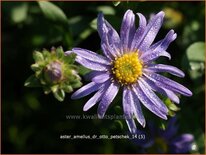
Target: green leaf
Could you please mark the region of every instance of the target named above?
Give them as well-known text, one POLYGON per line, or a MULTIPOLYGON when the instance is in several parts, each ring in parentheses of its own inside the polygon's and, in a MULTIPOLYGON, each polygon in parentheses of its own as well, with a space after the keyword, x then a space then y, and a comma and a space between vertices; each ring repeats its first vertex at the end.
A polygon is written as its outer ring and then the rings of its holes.
POLYGON ((63 101, 65 97, 65 92, 61 89, 56 90, 58 91, 53 92, 55 98, 60 101, 62 102, 63 101))
POLYGON ((113 5, 116 7, 117 6, 122 2, 120 1, 113 1, 113 5))
POLYGON ((13 22, 16 23, 20 23, 26 20, 27 19, 28 5, 27 3, 24 3, 20 5, 15 7, 15 8, 11 10, 11 17, 13 22))
POLYGON ((93 30, 89 28, 90 29, 86 29, 79 35, 79 39, 82 40, 86 39, 86 38, 92 34, 93 30))
POLYGON ((38 2, 40 7, 44 14, 47 18, 54 22, 60 22, 64 24, 65 24, 69 23, 67 22, 67 18, 63 11, 57 6, 50 2, 44 1, 40 1, 38 2))
POLYGON ((205 54, 204 56, 205 49, 204 51, 205 47, 205 44, 202 42, 198 42, 193 44, 187 49, 187 56, 189 63, 190 68, 189 72, 190 76, 192 79, 196 79, 202 76, 203 74, 204 76, 205 60, 205 54))
POLYGON ((90 23, 90 27, 94 29, 95 30, 97 30, 97 18, 93 19, 90 23))
POLYGON ((25 81, 24 86, 29 87, 41 87, 41 85, 39 79, 36 78, 35 75, 32 75, 25 81))
POLYGON ((25 97, 26 102, 29 107, 33 110, 37 110, 40 106, 40 104, 37 98, 34 94, 26 94, 25 97))
POLYGON ((205 47, 205 43, 203 42, 198 42, 194 43, 187 48, 187 57, 190 63, 193 62, 191 63, 195 62, 197 63, 201 62, 205 62, 205 55, 204 53, 205 49, 204 51, 205 47))
POLYGON ((103 12, 105 16, 106 15, 115 15, 115 11, 113 7, 109 6, 100 6, 98 7, 97 8, 98 13, 99 12, 103 12))
POLYGON ((117 6, 122 2, 120 1, 113 1, 113 5, 116 6, 117 6))
POLYGON ((182 60, 182 64, 183 68, 187 69, 189 73, 191 78, 194 79, 201 77, 204 73, 205 63, 205 56, 204 51, 205 53, 205 43, 203 42, 198 42, 194 43, 187 48, 186 54, 183 58, 182 60))

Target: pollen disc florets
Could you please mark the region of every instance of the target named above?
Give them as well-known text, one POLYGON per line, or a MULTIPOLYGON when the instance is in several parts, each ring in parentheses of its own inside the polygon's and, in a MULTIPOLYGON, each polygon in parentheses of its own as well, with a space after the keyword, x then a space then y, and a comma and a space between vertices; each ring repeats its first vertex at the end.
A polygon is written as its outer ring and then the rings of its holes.
POLYGON ((112 73, 114 74, 116 80, 120 83, 126 85, 131 84, 136 82, 139 76, 140 77, 142 74, 142 64, 140 60, 139 61, 138 53, 136 52, 131 52, 133 53, 128 53, 116 59, 113 63, 112 73))

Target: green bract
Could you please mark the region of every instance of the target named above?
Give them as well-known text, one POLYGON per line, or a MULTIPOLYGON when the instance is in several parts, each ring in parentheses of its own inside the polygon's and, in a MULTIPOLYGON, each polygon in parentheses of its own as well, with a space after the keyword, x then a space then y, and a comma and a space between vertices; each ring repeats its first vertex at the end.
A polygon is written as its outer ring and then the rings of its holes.
POLYGON ((75 60, 75 54, 72 54, 68 56, 65 56, 64 53, 63 49, 60 47, 56 49, 52 48, 51 52, 45 49, 42 52, 36 51, 33 53, 33 57, 35 61, 35 63, 31 65, 31 69, 36 73, 32 75, 26 80, 24 85, 28 87, 42 87, 44 91, 45 94, 49 94, 51 91, 54 95, 54 97, 60 101, 63 101, 65 96, 65 92, 69 93, 73 91, 74 88, 78 88, 82 85, 80 76, 79 76, 77 71, 77 67, 73 64, 75 60))

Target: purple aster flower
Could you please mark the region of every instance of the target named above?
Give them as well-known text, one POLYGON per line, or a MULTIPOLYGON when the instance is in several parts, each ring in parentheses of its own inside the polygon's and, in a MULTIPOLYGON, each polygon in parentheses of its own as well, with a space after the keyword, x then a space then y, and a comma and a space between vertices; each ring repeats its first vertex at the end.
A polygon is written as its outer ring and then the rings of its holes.
POLYGON ((168 123, 167 128, 164 130, 158 128, 151 123, 148 123, 149 131, 150 132, 140 131, 142 130, 137 130, 137 136, 138 134, 143 135, 141 134, 145 135, 146 139, 144 140, 135 140, 134 143, 140 146, 148 153, 188 153, 192 148, 192 144, 194 140, 194 138, 192 134, 184 134, 177 136, 178 127, 176 125, 176 120, 178 120, 174 117, 173 119, 172 117, 168 123))
POLYGON ((99 102, 97 113, 99 118, 103 118, 106 111, 118 92, 120 88, 123 88, 123 109, 127 124, 131 133, 135 133, 136 127, 133 117, 134 116, 140 124, 144 127, 146 123, 141 107, 141 103, 148 109, 156 115, 163 119, 167 119, 168 110, 166 106, 154 92, 160 93, 165 95, 173 101, 179 103, 178 93, 187 96, 191 96, 193 93, 182 85, 159 74, 159 72, 166 72, 180 77, 184 77, 184 73, 176 67, 162 64, 155 64, 152 62, 158 58, 158 57, 163 56, 170 58, 170 54, 166 50, 171 42, 174 41, 177 35, 171 29, 164 38, 156 43, 152 44, 163 22, 164 12, 160 12, 152 17, 148 24, 143 14, 137 13, 139 17, 139 27, 135 29, 135 15, 130 9, 124 15, 119 36, 115 30, 104 18, 102 13, 98 14, 97 26, 101 41, 101 46, 104 56, 100 55, 88 50, 79 48, 73 48, 72 51, 67 51, 66 54, 75 53, 77 54, 76 59, 77 62, 93 71, 86 77, 93 81, 78 90, 72 95, 72 99, 77 99, 88 95, 94 92, 96 92, 92 98, 90 98, 84 106, 83 110, 86 111, 99 102))

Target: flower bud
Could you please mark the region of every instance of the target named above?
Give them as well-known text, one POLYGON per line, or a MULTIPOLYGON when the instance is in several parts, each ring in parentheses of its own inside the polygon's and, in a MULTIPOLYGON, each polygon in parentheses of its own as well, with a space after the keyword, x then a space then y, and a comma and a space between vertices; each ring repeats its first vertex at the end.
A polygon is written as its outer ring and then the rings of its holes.
POLYGON ((46 66, 46 68, 44 70, 44 76, 47 82, 54 83, 59 83, 57 82, 61 81, 62 77, 62 66, 60 62, 56 61, 55 61, 53 62, 52 62, 46 66))
POLYGON ((82 84, 81 82, 81 78, 78 74, 78 66, 74 65, 76 54, 66 55, 65 54, 62 47, 55 48, 54 47, 49 51, 45 49, 44 48, 42 52, 36 51, 33 53, 33 57, 35 61, 35 63, 31 65, 31 68, 35 73, 28 78, 25 82, 25 86, 30 87, 42 87, 44 91, 45 94, 53 93, 54 97, 59 101, 63 101, 65 97, 65 92, 68 93, 72 92, 75 88, 79 88, 82 84))

